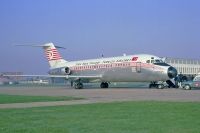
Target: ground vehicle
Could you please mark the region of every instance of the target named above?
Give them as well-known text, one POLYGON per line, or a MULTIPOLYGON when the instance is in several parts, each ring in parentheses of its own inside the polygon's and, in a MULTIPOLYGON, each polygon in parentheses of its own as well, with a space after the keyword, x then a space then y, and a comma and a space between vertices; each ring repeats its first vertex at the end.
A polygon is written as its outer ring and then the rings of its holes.
POLYGON ((181 84, 182 88, 184 88, 186 90, 191 90, 193 88, 200 88, 200 75, 197 75, 192 81, 188 81, 182 82, 182 86, 181 84))

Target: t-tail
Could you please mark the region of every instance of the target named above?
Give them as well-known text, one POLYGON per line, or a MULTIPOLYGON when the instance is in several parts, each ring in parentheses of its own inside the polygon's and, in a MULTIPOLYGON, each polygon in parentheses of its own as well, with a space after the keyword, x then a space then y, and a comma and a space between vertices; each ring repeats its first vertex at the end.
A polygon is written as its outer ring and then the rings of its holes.
POLYGON ((52 43, 45 43, 47 44, 39 45, 16 45, 19 46, 25 46, 38 47, 42 47, 44 49, 45 57, 47 58, 50 68, 50 69, 64 66, 65 65, 67 61, 63 59, 59 52, 58 52, 57 48, 62 48, 64 47, 56 46, 52 43))
POLYGON ((58 51, 57 48, 61 48, 63 47, 56 46, 55 47, 53 43, 46 43, 48 44, 44 44, 43 47, 45 54, 46 57, 49 63, 50 67, 51 68, 55 68, 60 67, 68 61, 64 60, 58 51))

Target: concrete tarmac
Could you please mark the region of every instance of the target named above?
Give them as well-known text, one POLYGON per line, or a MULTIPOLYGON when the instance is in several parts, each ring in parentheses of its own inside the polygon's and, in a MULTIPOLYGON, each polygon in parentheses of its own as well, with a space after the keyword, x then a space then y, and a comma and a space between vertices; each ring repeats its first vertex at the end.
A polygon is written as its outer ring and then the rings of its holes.
POLYGON ((37 102, 33 103, 7 104, 0 104, 0 108, 23 108, 30 107, 51 106, 68 105, 79 104, 100 103, 112 102, 127 101, 163 101, 184 102, 200 102, 200 90, 191 90, 173 89, 169 88, 165 89, 160 89, 138 88, 111 88, 105 89, 97 88, 93 88, 77 90, 72 88, 66 87, 55 87, 57 86, 51 87, 40 87, 36 86, 38 87, 0 87, 0 94, 24 95, 43 96, 69 96, 85 98, 84 100, 63 101, 49 102, 37 102))

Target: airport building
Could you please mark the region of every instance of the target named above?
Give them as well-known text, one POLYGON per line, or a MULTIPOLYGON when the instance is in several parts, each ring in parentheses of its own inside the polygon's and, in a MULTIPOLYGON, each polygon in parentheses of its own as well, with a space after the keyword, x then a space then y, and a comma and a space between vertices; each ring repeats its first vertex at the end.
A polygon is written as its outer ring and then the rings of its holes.
POLYGON ((188 59, 178 58, 174 58, 166 57, 165 60, 165 62, 176 68, 178 72, 178 74, 182 74, 188 77, 189 76, 193 76, 193 77, 199 73, 200 73, 200 60, 194 59, 188 59))
MULTIPOLYGON (((0 85, 11 84, 17 84, 18 82, 19 81, 20 81, 24 78, 20 77, 4 77, 0 76, 0 85)), ((23 75, 23 72, 0 72, 0 75, 23 75)))

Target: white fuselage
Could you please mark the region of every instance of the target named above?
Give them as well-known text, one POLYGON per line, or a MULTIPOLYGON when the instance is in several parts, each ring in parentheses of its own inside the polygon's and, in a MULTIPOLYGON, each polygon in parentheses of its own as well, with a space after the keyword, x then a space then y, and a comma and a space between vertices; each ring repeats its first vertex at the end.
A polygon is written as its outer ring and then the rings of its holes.
MULTIPOLYGON (((86 60, 76 61, 66 62, 60 63, 60 65, 55 68, 52 68, 52 70, 62 68, 68 67, 71 71, 70 75, 79 75, 79 76, 83 75, 88 75, 92 76, 93 75, 101 75, 101 78, 97 79, 87 80, 89 81, 110 82, 127 82, 158 81, 165 81, 169 79, 170 79, 168 75, 168 70, 170 66, 165 63, 163 63, 161 59, 158 57, 151 55, 144 54, 140 54, 138 55, 134 55, 115 57, 107 58, 103 58, 86 60), (164 65, 154 64, 154 62, 160 62, 160 64, 166 64, 164 65)), ((52 73, 55 74, 55 75, 60 73, 52 73)))

